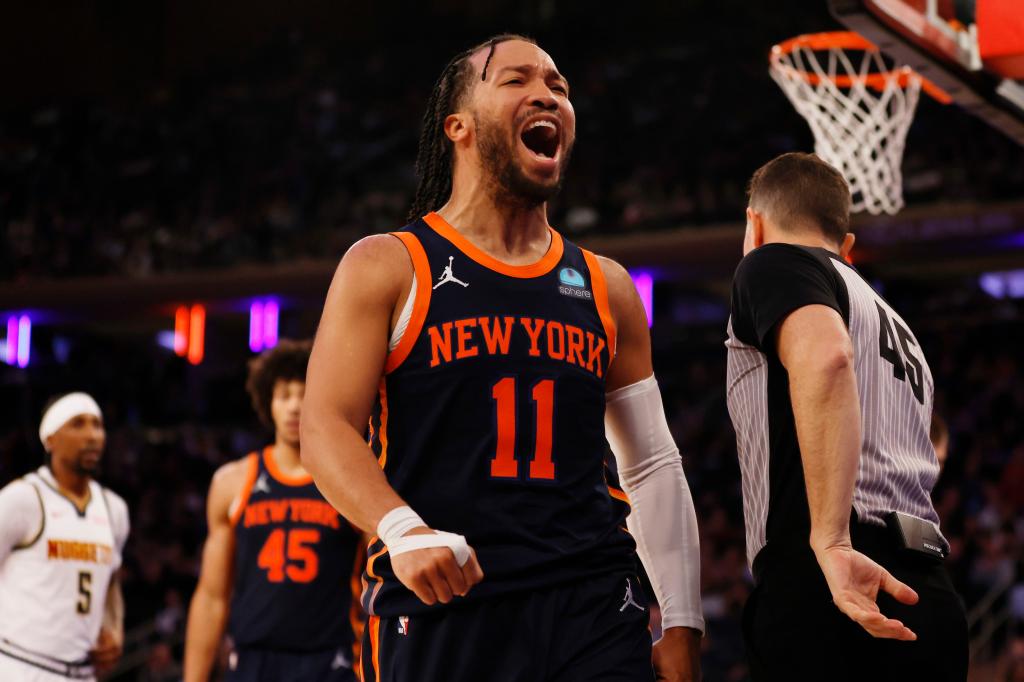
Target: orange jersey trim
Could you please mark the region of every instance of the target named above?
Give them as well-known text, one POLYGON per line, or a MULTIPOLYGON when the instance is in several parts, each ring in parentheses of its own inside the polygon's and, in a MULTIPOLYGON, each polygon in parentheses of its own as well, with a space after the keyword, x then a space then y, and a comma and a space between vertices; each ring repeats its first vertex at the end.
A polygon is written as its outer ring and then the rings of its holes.
POLYGON ((547 253, 539 260, 529 265, 513 265, 502 262, 477 247, 436 213, 432 212, 422 218, 436 232, 449 241, 467 256, 479 264, 500 274, 517 278, 531 278, 545 275, 553 269, 561 259, 564 251, 564 243, 559 233, 549 227, 551 242, 547 253))
POLYGON ((388 421, 388 406, 386 384, 385 380, 381 379, 379 387, 379 397, 381 405, 381 410, 378 437, 381 444, 381 453, 378 459, 379 466, 383 470, 387 462, 388 435, 387 431, 388 421))
POLYGON ((253 487, 257 479, 259 467, 258 462, 259 455, 255 451, 247 456, 248 464, 248 470, 241 489, 237 498, 238 504, 234 511, 229 517, 229 522, 232 527, 236 526, 246 507, 253 487))
POLYGON ((356 553, 350 584, 352 599, 349 617, 353 635, 353 661, 361 661, 362 639, 365 623, 359 598, 361 593, 361 574, 366 562, 367 555, 365 550, 360 543, 356 553))
POLYGON ((380 644, 379 640, 380 620, 379 616, 370 616, 368 625, 370 629, 370 639, 372 652, 372 656, 371 660, 375 675, 374 679, 379 681, 381 679, 380 674, 379 656, 380 644))
POLYGON ((609 305, 607 287, 603 272, 597 258, 592 252, 581 248, 584 257, 591 275, 591 280, 595 303, 606 335, 609 351, 609 367, 616 354, 617 329, 609 305))
POLYGON ((263 452, 263 457, 264 463, 271 477, 280 483, 287 486, 294 487, 306 486, 314 481, 312 475, 308 474, 297 476, 289 476, 280 470, 273 455, 274 446, 267 446, 263 452))
MULTIPOLYGON (((368 558, 366 566, 366 576, 376 582, 371 586, 365 581, 363 585, 364 591, 363 596, 365 597, 367 592, 369 592, 369 597, 367 601, 367 607, 368 613, 372 615, 373 609, 373 604, 378 593, 383 584, 383 578, 373 572, 374 561, 388 551, 386 544, 382 549, 368 558)), ((379 539, 375 535, 368 544, 367 547, 371 546, 379 539)))
POLYGON ((607 486, 610 496, 623 502, 626 504, 631 506, 631 503, 629 499, 627 494, 623 491, 615 488, 609 485, 607 486))
POLYGON ((426 254, 417 237, 410 232, 396 232, 391 234, 403 242, 411 258, 416 276, 416 288, 412 314, 409 323, 396 348, 386 356, 384 374, 392 372, 400 366, 411 352, 420 334, 428 312, 431 296, 433 279, 426 254))

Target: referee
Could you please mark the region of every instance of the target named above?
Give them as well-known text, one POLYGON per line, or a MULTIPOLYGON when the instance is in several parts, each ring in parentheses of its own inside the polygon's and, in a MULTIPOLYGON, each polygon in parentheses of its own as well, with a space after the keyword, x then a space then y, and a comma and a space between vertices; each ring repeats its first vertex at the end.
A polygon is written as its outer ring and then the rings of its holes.
POLYGON ((850 193, 840 173, 812 154, 790 153, 770 161, 752 176, 743 257, 734 276, 728 334, 727 403, 735 429, 742 474, 748 560, 756 583, 744 613, 744 629, 753 680, 965 680, 967 671, 967 637, 964 610, 941 563, 948 551, 930 495, 940 469, 928 436, 933 402, 933 379, 917 340, 904 321, 845 260, 855 240, 849 229, 850 193))

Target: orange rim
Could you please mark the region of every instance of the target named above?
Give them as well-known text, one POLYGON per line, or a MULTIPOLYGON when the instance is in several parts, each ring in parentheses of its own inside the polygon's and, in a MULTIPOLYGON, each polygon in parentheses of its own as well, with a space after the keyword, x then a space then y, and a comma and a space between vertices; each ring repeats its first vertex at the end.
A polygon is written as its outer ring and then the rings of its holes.
MULTIPOLYGON (((799 49, 821 51, 830 49, 878 51, 877 46, 856 32, 848 31, 839 31, 800 35, 782 42, 772 47, 771 54, 773 61, 781 56, 790 54, 799 49)), ((912 74, 920 78, 923 90, 934 99, 944 104, 952 103, 952 98, 948 93, 925 77, 918 74, 909 67, 903 67, 894 71, 881 71, 862 77, 845 74, 833 76, 829 79, 839 88, 850 88, 854 83, 863 82, 873 89, 882 91, 894 73, 899 87, 906 88, 912 74)), ((819 74, 805 71, 789 65, 779 65, 779 68, 796 73, 813 86, 819 84, 822 78, 819 74)))
POLYGON ((773 46, 772 53, 789 54, 797 48, 803 48, 817 51, 835 48, 842 49, 877 50, 876 46, 858 33, 850 31, 845 32, 837 31, 800 35, 773 46))

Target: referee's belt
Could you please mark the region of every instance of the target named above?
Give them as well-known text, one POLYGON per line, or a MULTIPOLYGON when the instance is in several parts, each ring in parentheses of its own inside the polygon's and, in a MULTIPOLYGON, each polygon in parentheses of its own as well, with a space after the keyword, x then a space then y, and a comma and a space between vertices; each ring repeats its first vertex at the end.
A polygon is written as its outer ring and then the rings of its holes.
MULTIPOLYGON (((919 523, 904 524, 901 528, 895 519, 886 519, 888 527, 855 520, 850 522, 850 535, 854 549, 870 556, 876 560, 879 552, 916 565, 940 564, 948 554, 948 545, 930 522, 914 517, 908 517, 919 523), (927 528, 933 529, 934 537, 928 532, 927 528)), ((806 537, 802 535, 777 538, 767 543, 756 555, 752 564, 752 571, 755 583, 759 583, 769 566, 793 560, 812 562, 817 566, 817 561, 806 537)))
POLYGON ((0 642, 0 654, 57 675, 72 679, 92 679, 95 675, 94 665, 87 659, 73 662, 65 661, 21 647, 7 639, 3 638, 0 642))

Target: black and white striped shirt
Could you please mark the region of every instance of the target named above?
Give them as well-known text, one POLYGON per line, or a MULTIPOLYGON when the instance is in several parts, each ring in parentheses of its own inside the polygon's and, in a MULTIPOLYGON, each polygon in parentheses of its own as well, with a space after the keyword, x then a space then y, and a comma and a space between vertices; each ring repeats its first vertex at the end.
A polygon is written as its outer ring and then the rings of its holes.
POLYGON ((929 436, 933 399, 933 379, 919 344, 905 322, 852 267, 827 250, 786 244, 768 244, 753 251, 739 263, 734 280, 727 343, 728 354, 727 403, 735 430, 742 475, 748 562, 769 542, 788 540, 808 542, 810 519, 801 461, 789 393, 788 376, 774 348, 773 330, 791 312, 806 305, 819 304, 831 307, 841 314, 851 336, 862 417, 862 448, 852 506, 858 521, 884 526, 884 514, 897 510, 939 524, 930 496, 940 470, 929 436))

